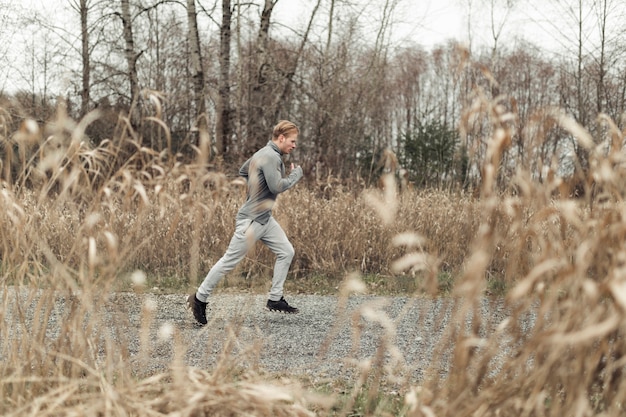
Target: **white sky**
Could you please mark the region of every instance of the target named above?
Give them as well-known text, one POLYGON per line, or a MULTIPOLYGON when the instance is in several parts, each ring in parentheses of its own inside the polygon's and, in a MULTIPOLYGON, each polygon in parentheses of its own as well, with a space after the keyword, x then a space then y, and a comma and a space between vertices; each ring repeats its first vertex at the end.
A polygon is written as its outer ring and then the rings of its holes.
MULTIPOLYGON (((443 42, 450 38, 461 40, 465 31, 463 19, 454 3, 459 0, 400 0, 393 15, 394 40, 412 40, 427 47, 443 42)), ((316 0, 279 0, 274 10, 276 20, 284 22, 292 21, 298 27, 304 27, 308 21, 316 0)), ((382 14, 382 8, 385 0, 360 0, 352 2, 359 5, 352 10, 361 12, 360 19, 363 25, 372 27, 372 38, 376 36, 382 14)), ((318 16, 322 14, 326 15, 327 10, 318 11, 318 16)), ((323 18, 317 21, 325 23, 323 18)))
MULTIPOLYGON (((469 45, 468 26, 469 4, 472 4, 471 20, 472 44, 492 46, 493 42, 491 31, 491 15, 485 10, 492 1, 496 4, 494 18, 497 25, 506 22, 499 41, 500 46, 511 46, 517 40, 523 38, 549 50, 558 48, 553 31, 545 22, 550 12, 544 0, 516 0, 514 10, 505 16, 504 8, 496 5, 503 4, 506 0, 482 0, 483 5, 480 9, 478 5, 481 0, 399 0, 394 13, 394 42, 414 42, 428 48, 452 39, 469 45)), ((303 24, 309 18, 315 0, 279 0, 275 8, 275 15, 282 21, 294 19, 303 24)), ((372 18, 373 35, 378 27, 384 0, 358 0, 354 2, 368 7, 363 19, 372 18)))

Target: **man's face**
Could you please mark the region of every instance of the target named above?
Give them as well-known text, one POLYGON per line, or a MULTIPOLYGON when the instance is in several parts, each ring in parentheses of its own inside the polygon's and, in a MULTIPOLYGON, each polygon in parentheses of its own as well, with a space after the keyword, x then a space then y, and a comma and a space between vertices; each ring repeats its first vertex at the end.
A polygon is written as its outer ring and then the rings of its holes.
POLYGON ((293 133, 288 136, 282 135, 279 138, 279 147, 282 153, 285 154, 289 154, 292 150, 296 148, 296 144, 298 136, 298 133, 293 133))

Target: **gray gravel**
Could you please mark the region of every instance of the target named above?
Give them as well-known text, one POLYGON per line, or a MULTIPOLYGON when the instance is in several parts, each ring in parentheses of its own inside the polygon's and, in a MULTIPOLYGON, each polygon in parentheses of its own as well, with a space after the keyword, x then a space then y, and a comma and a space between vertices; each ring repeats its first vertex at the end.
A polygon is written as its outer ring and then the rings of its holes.
MULTIPOLYGON (((196 326, 190 311, 185 308, 185 294, 166 295, 123 293, 110 296, 96 309, 104 320, 97 330, 127 349, 131 362, 141 374, 148 375, 166 369, 172 362, 175 340, 185 347, 184 360, 188 365, 204 369, 213 369, 224 351, 225 342, 232 341, 228 349, 239 367, 259 366, 265 370, 286 375, 305 374, 315 378, 334 378, 350 373, 355 364, 373 357, 380 346, 384 347, 388 363, 420 380, 434 357, 443 357, 452 349, 444 335, 462 302, 448 299, 397 297, 355 296, 341 300, 333 296, 299 295, 286 297, 290 303, 300 309, 300 314, 290 315, 269 312, 264 309, 266 296, 243 294, 217 294, 211 298, 208 310, 209 324, 203 327, 196 326), (142 322, 150 324, 148 357, 140 355, 141 337, 142 322)), ((28 305, 21 320, 15 308, 15 295, 0 291, 4 302, 0 313, 10 337, 17 337, 37 319, 37 298, 22 292, 20 302, 28 305)), ((483 322, 481 332, 489 333, 506 318, 503 302, 485 299, 480 306, 483 322)), ((59 295, 47 317, 47 339, 52 341, 63 336, 59 324, 69 311, 67 298, 59 295)), ((466 317, 464 326, 469 327, 472 317, 466 317)), ((445 365, 437 369, 446 373, 445 365)))

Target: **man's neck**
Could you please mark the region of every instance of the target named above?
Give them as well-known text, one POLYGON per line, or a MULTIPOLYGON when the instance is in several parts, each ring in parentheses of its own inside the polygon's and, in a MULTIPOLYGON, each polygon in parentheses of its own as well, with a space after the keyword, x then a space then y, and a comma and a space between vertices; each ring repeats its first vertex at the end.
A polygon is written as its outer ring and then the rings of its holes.
POLYGON ((283 153, 278 145, 278 142, 273 140, 270 141, 270 142, 273 146, 274 149, 279 152, 279 154, 283 155, 283 153))

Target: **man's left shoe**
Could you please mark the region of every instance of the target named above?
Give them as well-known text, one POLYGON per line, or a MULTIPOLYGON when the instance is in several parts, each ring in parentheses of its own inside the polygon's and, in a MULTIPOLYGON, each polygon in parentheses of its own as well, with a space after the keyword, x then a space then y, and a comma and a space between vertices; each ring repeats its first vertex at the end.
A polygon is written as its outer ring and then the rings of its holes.
POLYGON ((290 306, 284 298, 285 297, 281 297, 281 299, 277 301, 268 300, 266 306, 269 311, 274 311, 286 313, 291 314, 296 314, 300 312, 297 308, 290 306))
POLYGON ((187 301, 187 307, 191 310, 196 321, 201 325, 206 325, 207 323, 206 312, 206 308, 208 303, 202 302, 196 298, 195 293, 188 296, 187 301))

